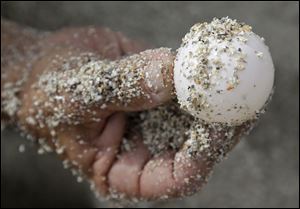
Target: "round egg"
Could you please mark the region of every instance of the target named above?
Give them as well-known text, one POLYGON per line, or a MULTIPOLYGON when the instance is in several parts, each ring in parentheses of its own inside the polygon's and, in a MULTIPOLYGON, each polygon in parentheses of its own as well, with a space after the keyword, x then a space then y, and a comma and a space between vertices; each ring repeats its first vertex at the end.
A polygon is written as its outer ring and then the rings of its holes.
POLYGON ((215 19, 210 23, 203 23, 194 25, 188 34, 183 38, 183 42, 177 53, 174 65, 174 83, 177 97, 181 107, 193 115, 209 123, 216 122, 231 125, 238 125, 248 120, 254 119, 263 108, 271 94, 273 88, 274 76, 274 68, 271 56, 268 48, 261 37, 252 32, 251 27, 226 17, 227 18, 215 19))

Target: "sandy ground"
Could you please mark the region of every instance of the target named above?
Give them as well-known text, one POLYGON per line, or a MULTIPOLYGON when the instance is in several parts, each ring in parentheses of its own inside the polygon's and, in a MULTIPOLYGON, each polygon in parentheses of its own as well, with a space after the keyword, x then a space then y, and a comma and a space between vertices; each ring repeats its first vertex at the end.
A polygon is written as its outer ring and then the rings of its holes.
MULTIPOLYGON (((230 155, 228 159, 217 166, 209 184, 199 193, 192 197, 179 200, 150 204, 154 207, 299 207, 299 2, 172 2, 119 2, 69 3, 63 2, 39 3, 31 2, 15 3, 1 2, 1 14, 9 19, 41 29, 51 30, 70 25, 85 25, 92 24, 108 26, 115 30, 122 31, 131 37, 142 39, 156 46, 163 46, 175 48, 179 46, 182 37, 195 22, 208 21, 214 17, 231 16, 252 25, 256 33, 266 38, 272 54, 276 70, 276 91, 268 111, 263 117, 258 127, 246 139, 242 141, 230 155)), ((1 133, 1 207, 95 207, 95 202, 86 184, 78 184, 69 171, 65 171, 54 155, 38 156, 35 148, 13 131, 8 130, 1 133), (17 151, 20 144, 26 144, 26 151, 22 154, 17 151)), ((101 207, 107 206, 106 202, 96 204, 101 207)))

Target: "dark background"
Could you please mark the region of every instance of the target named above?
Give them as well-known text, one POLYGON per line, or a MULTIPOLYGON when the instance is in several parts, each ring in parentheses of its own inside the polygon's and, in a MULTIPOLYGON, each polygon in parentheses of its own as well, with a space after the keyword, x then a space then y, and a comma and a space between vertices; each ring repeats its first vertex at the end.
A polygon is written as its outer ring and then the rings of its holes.
MULTIPOLYGON (((129 36, 135 38, 142 39, 156 46, 178 48, 182 37, 194 23, 201 21, 209 21, 214 17, 228 16, 245 22, 253 26, 255 32, 264 37, 271 51, 276 70, 276 91, 268 111, 263 117, 258 126, 246 139, 241 142, 225 161, 218 165, 208 185, 199 193, 192 197, 179 200, 174 200, 162 203, 153 203, 152 206, 156 207, 299 207, 299 2, 188 2, 183 2, 40 2, 1 2, 1 12, 2 16, 20 23, 41 29, 52 30, 71 25, 85 25, 92 24, 108 26, 115 30, 123 32, 129 36)), ((58 159, 52 155, 38 156, 34 147, 13 131, 8 130, 1 133, 1 207, 105 207, 107 203, 96 203, 86 184, 78 184, 69 171, 64 170, 58 159), (26 152, 22 154, 17 151, 20 144, 26 144, 26 152)))

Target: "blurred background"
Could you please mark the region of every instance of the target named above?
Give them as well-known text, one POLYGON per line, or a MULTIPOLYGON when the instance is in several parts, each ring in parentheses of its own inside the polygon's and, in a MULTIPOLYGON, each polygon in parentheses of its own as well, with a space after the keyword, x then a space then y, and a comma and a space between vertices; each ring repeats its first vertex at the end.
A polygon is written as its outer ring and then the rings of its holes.
MULTIPOLYGON (((209 182, 200 193, 188 198, 149 204, 153 207, 299 207, 299 2, 187 2, 44 2, 9 2, 1 1, 1 13, 2 17, 43 30, 54 30, 65 26, 84 25, 97 25, 108 26, 114 30, 123 32, 132 38, 142 39, 155 46, 178 48, 184 35, 195 22, 209 21, 214 17, 230 16, 253 26, 255 32, 266 39, 266 43, 270 48, 276 70, 276 90, 268 111, 262 118, 257 128, 233 150, 227 159, 217 166, 209 182)), ((53 155, 47 155, 41 156, 36 153, 36 148, 12 130, 1 131, 1 207, 105 207, 110 205, 103 202, 96 202, 86 183, 78 184, 69 171, 63 169, 60 161, 53 155), (20 153, 19 148, 22 152, 25 144, 25 152, 20 153)))

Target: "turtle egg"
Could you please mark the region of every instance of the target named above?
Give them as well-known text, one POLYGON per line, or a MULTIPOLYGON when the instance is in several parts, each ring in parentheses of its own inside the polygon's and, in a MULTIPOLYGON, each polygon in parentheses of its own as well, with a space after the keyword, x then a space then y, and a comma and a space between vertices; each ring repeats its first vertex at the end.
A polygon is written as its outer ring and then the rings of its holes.
POLYGON ((209 23, 200 23, 193 26, 190 31, 183 39, 182 46, 178 49, 174 65, 174 82, 177 98, 181 107, 191 114, 209 123, 216 122, 231 125, 239 125, 248 120, 254 119, 266 103, 273 89, 274 75, 274 68, 271 56, 268 48, 261 37, 252 32, 251 27, 226 17, 227 18, 215 19, 209 23))

